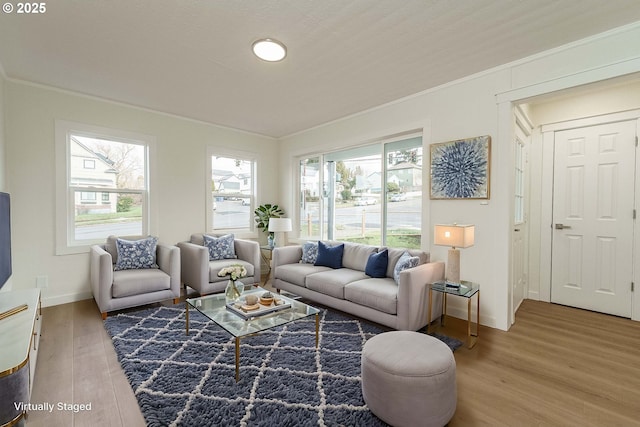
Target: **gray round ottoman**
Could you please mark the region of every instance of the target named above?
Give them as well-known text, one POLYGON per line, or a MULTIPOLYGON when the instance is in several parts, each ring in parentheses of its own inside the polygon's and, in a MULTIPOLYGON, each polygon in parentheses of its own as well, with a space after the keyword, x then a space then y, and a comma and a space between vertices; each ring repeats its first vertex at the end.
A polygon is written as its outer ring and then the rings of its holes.
POLYGON ((395 427, 410 426, 433 426, 442 427, 450 421, 456 409, 456 366, 453 354, 449 347, 438 339, 421 333, 408 331, 394 331, 380 334, 368 340, 364 345, 361 362, 362 390, 364 400, 371 411, 382 420, 395 427))

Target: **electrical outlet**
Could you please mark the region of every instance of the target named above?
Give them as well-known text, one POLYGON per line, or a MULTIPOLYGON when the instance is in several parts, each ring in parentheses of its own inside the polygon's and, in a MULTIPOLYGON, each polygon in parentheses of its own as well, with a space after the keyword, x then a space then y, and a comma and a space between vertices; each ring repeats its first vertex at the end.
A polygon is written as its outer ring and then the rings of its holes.
POLYGON ((36 279, 36 286, 39 288, 48 288, 48 277, 46 276, 37 276, 36 279))

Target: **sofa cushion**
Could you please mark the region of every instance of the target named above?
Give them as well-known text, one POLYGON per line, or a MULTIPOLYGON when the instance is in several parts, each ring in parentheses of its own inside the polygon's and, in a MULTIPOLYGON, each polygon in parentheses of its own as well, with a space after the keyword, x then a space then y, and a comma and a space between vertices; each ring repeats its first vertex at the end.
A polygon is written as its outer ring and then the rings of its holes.
POLYGON ((318 243, 318 256, 315 263, 316 266, 324 266, 336 269, 342 268, 342 261, 344 249, 344 244, 341 244, 333 246, 329 246, 320 240, 318 243))
POLYGON ((133 270, 127 270, 115 271, 113 275, 112 298, 118 298, 135 295, 144 294, 156 291, 166 290, 170 289, 170 276, 161 270, 157 269, 137 269, 133 270))
MULTIPOLYGON (((247 272, 246 277, 250 277, 254 276, 254 265, 246 261, 239 259, 231 261, 229 260, 214 260, 209 262, 209 283, 215 282, 224 281, 230 280, 228 276, 218 276, 218 272, 222 269, 229 266, 233 264, 238 264, 244 266, 247 272)), ((253 279, 259 280, 259 278, 255 278, 253 279)))
POLYGON ((228 234, 220 237, 215 237, 203 234, 204 246, 208 247, 210 260, 233 259, 237 258, 235 253, 234 234, 228 234))
POLYGON ((412 256, 417 256, 419 259, 419 264, 429 263, 429 254, 420 250, 416 249, 392 248, 387 248, 389 257, 388 262, 387 273, 387 277, 392 278, 394 277, 394 270, 398 260, 406 251, 412 256))
POLYGON ((400 258, 396 264, 394 270, 394 274, 393 278, 396 284, 399 284, 399 280, 400 272, 407 269, 415 267, 419 264, 419 257, 414 257, 409 254, 409 252, 405 252, 400 258))
POLYGON ((344 245, 344 252, 342 260, 342 265, 343 267, 361 271, 365 271, 366 265, 371 254, 378 252, 378 248, 374 246, 346 242, 344 245))
POLYGON ((340 299, 344 299, 344 293, 343 289, 345 285, 354 281, 361 280, 367 278, 366 274, 362 271, 353 270, 345 268, 335 269, 312 274, 306 277, 306 288, 340 299))
POLYGON ((302 263, 315 264, 318 254, 318 242, 307 242, 302 245, 302 254, 301 261, 302 263))
POLYGON ((146 269, 155 269, 159 268, 156 262, 156 257, 157 237, 148 237, 148 238, 131 241, 119 238, 116 240, 117 260, 113 270, 146 269))
POLYGON ((332 270, 328 267, 322 266, 316 266, 311 264, 301 263, 297 263, 295 264, 286 264, 278 266, 274 271, 274 278, 278 279, 300 286, 305 287, 305 281, 306 277, 312 274, 332 270))
POLYGON ((388 262, 388 250, 384 249, 383 251, 375 253, 370 254, 365 269, 365 274, 371 277, 376 278, 382 278, 386 277, 387 266, 388 262))
POLYGON ((344 287, 344 291, 345 299, 354 303, 372 308, 393 315, 397 314, 397 296, 398 288, 392 279, 386 278, 368 278, 350 283, 344 287))

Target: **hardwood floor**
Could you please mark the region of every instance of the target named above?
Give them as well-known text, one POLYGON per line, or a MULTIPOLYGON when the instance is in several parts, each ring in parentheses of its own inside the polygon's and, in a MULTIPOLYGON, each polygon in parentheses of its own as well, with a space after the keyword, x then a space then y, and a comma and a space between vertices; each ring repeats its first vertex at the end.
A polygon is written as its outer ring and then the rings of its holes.
MULTIPOLYGON (((456 413, 449 426, 640 426, 640 322, 541 302, 524 301, 516 316, 516 324, 507 332, 481 327, 479 341, 473 349, 461 348, 456 351, 458 398, 456 413)), ((45 309, 41 345, 34 384, 32 403, 92 403, 91 411, 73 413, 55 410, 52 414, 32 411, 28 419, 29 426, 141 426, 145 424, 132 391, 121 369, 93 299, 45 309)), ((441 332, 464 340, 467 323, 450 318, 441 332)))

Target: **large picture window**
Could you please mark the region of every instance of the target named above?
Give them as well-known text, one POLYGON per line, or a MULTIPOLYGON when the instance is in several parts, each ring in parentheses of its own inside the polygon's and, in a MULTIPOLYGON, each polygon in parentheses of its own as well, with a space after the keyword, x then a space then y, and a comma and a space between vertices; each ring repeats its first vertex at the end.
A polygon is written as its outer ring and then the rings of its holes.
POLYGON ((211 172, 210 178, 212 223, 210 228, 214 231, 231 231, 248 232, 253 230, 253 213, 255 202, 255 160, 233 156, 223 156, 212 154, 210 158, 211 172))
POLYGON ((65 245, 58 244, 58 252, 65 252, 65 248, 82 247, 104 241, 110 235, 140 235, 148 233, 148 180, 149 137, 136 135, 65 122, 57 123, 58 160, 65 165, 58 177, 59 191, 64 191, 64 196, 59 198, 58 203, 59 224, 64 224, 65 236, 60 231, 58 237, 65 245))
POLYGON ((397 247, 420 248, 421 242, 422 166, 422 138, 418 136, 406 137, 384 140, 374 144, 342 151, 299 159, 299 237, 303 239, 331 239, 397 247))

